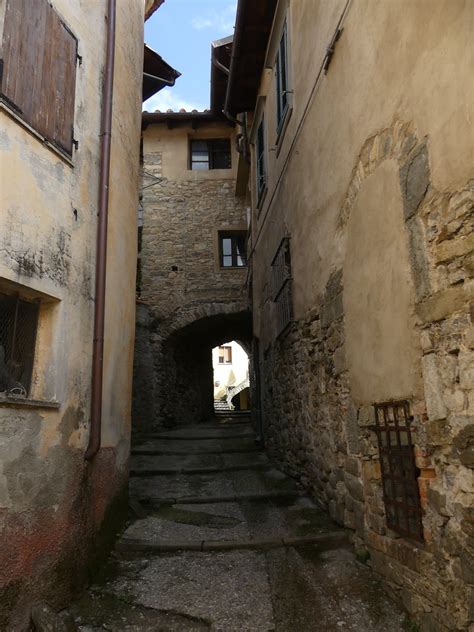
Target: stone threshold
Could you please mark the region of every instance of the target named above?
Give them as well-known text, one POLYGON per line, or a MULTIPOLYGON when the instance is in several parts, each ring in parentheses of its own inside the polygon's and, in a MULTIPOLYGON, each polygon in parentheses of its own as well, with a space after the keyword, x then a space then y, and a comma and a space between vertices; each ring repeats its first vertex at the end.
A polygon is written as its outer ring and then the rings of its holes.
POLYGON ((123 538, 116 544, 116 551, 123 553, 143 553, 156 554, 183 551, 209 552, 214 551, 229 551, 241 549, 259 550, 316 545, 350 544, 346 531, 333 531, 308 536, 278 537, 216 541, 189 541, 183 540, 169 541, 123 538))
POLYGON ((258 452, 262 452, 261 448, 255 445, 255 448, 239 449, 224 449, 216 451, 188 451, 188 452, 172 450, 149 449, 143 448, 144 449, 136 448, 131 451, 131 455, 144 456, 168 456, 166 455, 175 456, 196 456, 209 455, 232 454, 244 454, 258 452))
POLYGON ((131 477, 147 477, 174 474, 202 474, 228 472, 244 471, 248 470, 252 471, 259 470, 274 469, 275 466, 270 463, 263 463, 259 464, 249 465, 244 464, 229 466, 217 466, 190 468, 145 469, 139 470, 131 469, 129 473, 131 477))
POLYGON ((166 435, 158 433, 152 433, 141 436, 145 439, 158 439, 162 440, 185 441, 218 441, 225 440, 248 439, 256 438, 254 433, 238 434, 231 434, 219 436, 203 436, 189 435, 183 436, 179 435, 166 435))
POLYGON ((190 496, 186 497, 174 498, 165 497, 161 498, 137 498, 138 502, 144 506, 149 506, 183 504, 210 504, 236 502, 252 500, 293 499, 304 495, 304 492, 294 491, 288 491, 286 492, 272 492, 249 494, 244 493, 240 494, 204 497, 200 496, 196 497, 190 496))

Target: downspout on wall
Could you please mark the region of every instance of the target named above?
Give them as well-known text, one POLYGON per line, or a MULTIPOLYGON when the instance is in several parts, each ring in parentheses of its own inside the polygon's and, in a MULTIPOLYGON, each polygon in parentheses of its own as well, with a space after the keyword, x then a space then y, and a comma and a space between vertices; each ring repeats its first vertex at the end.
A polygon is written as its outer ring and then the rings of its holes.
POLYGON ((104 335, 106 272, 107 238, 111 141, 113 84, 115 55, 116 13, 116 0, 108 0, 107 13, 107 42, 102 101, 102 110, 100 139, 100 160, 96 260, 94 328, 91 387, 91 413, 89 443, 84 458, 90 462, 100 449, 101 440, 102 408, 104 335))

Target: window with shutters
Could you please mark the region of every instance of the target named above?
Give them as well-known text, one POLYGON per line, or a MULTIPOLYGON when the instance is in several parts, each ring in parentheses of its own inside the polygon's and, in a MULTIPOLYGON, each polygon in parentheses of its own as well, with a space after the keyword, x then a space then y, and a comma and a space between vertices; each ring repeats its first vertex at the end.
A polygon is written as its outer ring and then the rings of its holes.
POLYGON ((218 360, 219 364, 232 364, 232 347, 228 346, 220 346, 218 352, 218 360))
POLYGON ((256 167, 256 178, 257 200, 257 205, 260 205, 263 199, 266 188, 267 180, 265 146, 265 126, 264 119, 263 117, 258 127, 255 147, 256 167))
POLYGON ((237 267, 244 267, 247 265, 246 250, 246 245, 247 231, 225 231, 219 232, 219 244, 220 266, 224 268, 237 267))
POLYGON ((283 28, 278 50, 276 61, 275 75, 276 85, 277 115, 277 130, 279 134, 282 129, 289 111, 290 101, 289 96, 290 94, 288 76, 288 31, 286 21, 283 28))
POLYGON ((69 156, 72 156, 76 67, 77 55, 77 40, 47 0, 6 0, 0 66, 1 70, 0 83, 0 98, 19 117, 45 139, 49 143, 69 156))
POLYGON ((285 237, 280 243, 271 265, 271 273, 273 300, 275 306, 276 326, 276 336, 280 335, 286 328, 288 324, 292 321, 293 315, 292 301, 290 245, 289 238, 285 237))

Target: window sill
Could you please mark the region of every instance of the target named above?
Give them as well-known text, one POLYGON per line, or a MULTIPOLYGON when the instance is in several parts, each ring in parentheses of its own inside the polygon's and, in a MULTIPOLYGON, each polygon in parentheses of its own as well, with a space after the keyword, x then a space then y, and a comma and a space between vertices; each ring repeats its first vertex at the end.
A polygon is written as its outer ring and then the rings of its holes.
POLYGON ((231 271, 242 270, 247 270, 248 266, 246 265, 244 266, 220 266, 219 269, 221 271, 231 271))
POLYGON ((38 400, 26 398, 20 396, 16 396, 0 395, 0 407, 16 407, 35 408, 58 409, 60 408, 60 403, 56 401, 50 400, 38 400))
POLYGON ((74 164, 71 157, 66 154, 50 142, 32 127, 17 113, 12 109, 2 100, 0 95, 0 111, 4 112, 18 123, 27 131, 39 141, 42 145, 46 147, 69 166, 73 168, 74 164))

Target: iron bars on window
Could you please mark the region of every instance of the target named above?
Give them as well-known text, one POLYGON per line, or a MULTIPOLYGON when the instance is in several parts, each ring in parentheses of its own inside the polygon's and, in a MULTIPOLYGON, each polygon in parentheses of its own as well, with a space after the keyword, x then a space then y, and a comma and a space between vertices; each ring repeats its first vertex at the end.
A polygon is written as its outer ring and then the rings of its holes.
POLYGON ((16 395, 27 396, 30 390, 35 348, 39 308, 39 304, 23 300, 17 295, 8 295, 0 293, 0 392, 16 395))
POLYGON ((272 261, 271 268, 273 299, 276 309, 276 335, 278 336, 286 327, 291 321, 293 317, 292 302, 291 277, 291 264, 289 238, 285 236, 282 240, 272 261))
POLYGON ((377 434, 380 456, 384 499, 387 527, 404 536, 418 540, 423 540, 422 514, 420 502, 418 483, 418 471, 416 465, 411 430, 412 417, 410 416, 408 401, 399 401, 374 404, 376 424, 370 428, 377 434))

